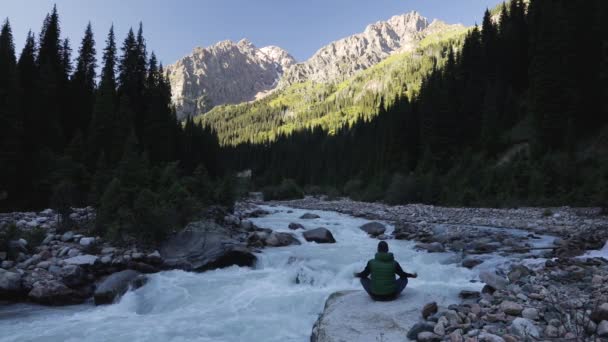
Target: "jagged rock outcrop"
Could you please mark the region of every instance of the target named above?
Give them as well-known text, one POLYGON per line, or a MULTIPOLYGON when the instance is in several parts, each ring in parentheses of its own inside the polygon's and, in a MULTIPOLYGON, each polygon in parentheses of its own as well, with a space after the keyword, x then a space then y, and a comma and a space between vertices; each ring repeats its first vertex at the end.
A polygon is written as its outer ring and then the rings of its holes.
POLYGON ((195 48, 191 54, 182 58, 174 64, 167 67, 166 71, 172 88, 173 102, 176 106, 178 118, 182 119, 189 115, 205 112, 215 106, 225 104, 234 104, 254 100, 258 96, 275 88, 284 70, 296 62, 294 58, 281 48, 274 46, 270 46, 259 49, 247 40, 243 39, 237 43, 230 41, 223 41, 207 48, 195 48))
POLYGON ((430 34, 450 29, 460 25, 449 25, 437 20, 431 21, 414 11, 409 13, 393 17, 387 21, 381 21, 367 26, 364 32, 347 37, 329 44, 318 51, 306 62, 296 64, 286 70, 278 87, 283 87, 288 85, 305 81, 322 82, 341 81, 351 76, 357 72, 368 68, 380 62, 395 53, 407 52, 415 49, 419 42, 430 34))

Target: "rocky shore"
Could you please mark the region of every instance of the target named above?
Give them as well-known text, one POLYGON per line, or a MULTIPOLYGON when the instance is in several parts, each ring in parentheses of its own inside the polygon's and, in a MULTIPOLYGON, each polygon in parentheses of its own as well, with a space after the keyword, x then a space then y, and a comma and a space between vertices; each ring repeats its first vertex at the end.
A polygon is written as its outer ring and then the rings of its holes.
MULTIPOLYGON (((381 337, 386 341, 398 330, 409 339, 420 341, 488 342, 552 340, 585 341, 608 340, 608 259, 608 247, 601 252, 586 254, 587 250, 601 250, 608 240, 608 217, 600 215, 600 209, 552 208, 548 209, 532 208, 507 209, 447 208, 422 205, 390 206, 357 202, 344 199, 336 201, 325 201, 313 198, 307 198, 300 200, 274 203, 303 209, 330 210, 365 218, 392 222, 396 227, 391 236, 378 235, 378 239, 401 239, 418 241, 417 248, 432 253, 449 251, 456 252, 462 267, 474 269, 491 256, 503 256, 512 261, 499 268, 481 272, 480 279, 485 285, 482 291, 461 291, 462 302, 442 308, 434 302, 429 302, 416 313, 420 320, 404 334, 398 318, 392 317, 394 321, 381 337), (554 237, 549 246, 537 248, 529 241, 540 240, 543 233, 554 237), (492 229, 487 227, 498 227, 510 229, 492 229)), ((341 337, 332 332, 335 328, 333 312, 344 312, 344 306, 351 305, 353 300, 340 300, 343 296, 360 297, 358 293, 337 293, 328 299, 325 310, 313 328, 311 341, 339 341, 341 337)), ((349 330, 349 324, 343 330, 349 330)))

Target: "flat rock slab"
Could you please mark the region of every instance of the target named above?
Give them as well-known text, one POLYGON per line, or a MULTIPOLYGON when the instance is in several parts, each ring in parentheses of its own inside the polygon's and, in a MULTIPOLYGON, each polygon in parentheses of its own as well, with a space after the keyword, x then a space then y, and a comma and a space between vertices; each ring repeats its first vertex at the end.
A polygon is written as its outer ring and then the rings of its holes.
POLYGON ((65 260, 65 263, 74 265, 83 266, 91 266, 95 264, 98 260, 98 257, 93 255, 79 255, 81 256, 76 256, 65 260))
POLYGON ((316 214, 310 213, 306 213, 302 215, 301 214, 300 219, 315 219, 320 218, 320 216, 316 214))
POLYGON ((337 292, 331 295, 326 302, 324 311, 315 324, 311 336, 311 342, 363 342, 378 341, 391 342, 395 341, 401 342, 405 341, 409 330, 420 318, 420 300, 425 300, 424 295, 408 288, 397 300, 389 302, 375 302, 363 291, 347 291, 337 292))

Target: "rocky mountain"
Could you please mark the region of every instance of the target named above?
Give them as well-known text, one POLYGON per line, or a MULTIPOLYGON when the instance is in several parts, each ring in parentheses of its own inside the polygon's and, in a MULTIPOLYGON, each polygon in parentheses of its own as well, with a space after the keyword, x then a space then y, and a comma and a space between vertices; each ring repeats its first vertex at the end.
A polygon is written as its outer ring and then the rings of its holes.
POLYGON ((438 20, 431 21, 414 11, 401 15, 395 16, 386 21, 381 21, 370 25, 362 32, 331 43, 321 49, 305 62, 294 65, 286 71, 281 80, 280 87, 309 80, 317 82, 341 81, 348 78, 357 72, 368 68, 378 63, 393 54, 411 51, 415 49, 419 42, 429 35, 442 30, 452 30, 463 25, 448 25, 438 20))
POLYGON ((174 64, 167 67, 167 74, 172 88, 173 102, 176 106, 178 118, 182 119, 188 116, 207 111, 215 106, 223 104, 234 104, 253 100, 257 97, 275 88, 284 70, 297 61, 284 50, 275 46, 270 46, 259 49, 247 40, 243 39, 237 43, 230 41, 223 41, 207 48, 195 48, 191 54, 182 58, 174 64))

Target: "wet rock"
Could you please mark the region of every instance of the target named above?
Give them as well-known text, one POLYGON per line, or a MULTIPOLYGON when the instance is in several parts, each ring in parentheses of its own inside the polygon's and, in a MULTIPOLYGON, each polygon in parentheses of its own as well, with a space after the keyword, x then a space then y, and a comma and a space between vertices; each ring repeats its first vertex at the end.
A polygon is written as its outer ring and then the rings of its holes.
POLYGON ((151 253, 146 256, 146 261, 151 264, 154 265, 161 265, 163 262, 163 260, 159 252, 160 251, 155 250, 155 251, 151 253))
POLYGON ((600 322, 597 328, 597 335, 602 338, 607 338, 608 336, 608 321, 606 320, 604 320, 600 322))
POLYGON ((20 273, 7 271, 3 269, 0 269, 0 299, 6 300, 9 299, 13 299, 21 294, 22 288, 22 277, 20 273))
POLYGON ((531 337, 535 338, 539 338, 540 332, 538 328, 534 323, 534 322, 528 319, 524 318, 518 317, 511 323, 510 330, 511 333, 517 336, 525 339, 531 337))
POLYGON ((376 222, 370 222, 360 226, 360 229, 364 231, 373 237, 376 237, 380 235, 385 233, 386 229, 386 228, 382 223, 376 222))
POLYGON ((407 336, 410 340, 414 340, 417 339, 418 335, 423 332, 433 332, 434 330, 435 324, 434 324, 430 322, 419 322, 415 324, 410 329, 407 334, 407 336))
POLYGON ((63 234, 60 239, 63 242, 67 242, 71 241, 74 237, 74 235, 75 235, 73 231, 68 231, 63 234))
POLYGON ((310 230, 303 232, 303 236, 306 240, 310 242, 323 243, 335 243, 336 241, 331 233, 328 229, 324 228, 318 228, 310 230))
POLYGON ((505 289, 508 284, 508 280, 494 273, 489 273, 491 272, 483 271, 485 272, 481 272, 480 277, 481 281, 496 290, 500 290, 505 289))
POLYGON ((415 245, 416 248, 421 249, 427 250, 430 253, 438 253, 445 252, 445 248, 442 243, 437 242, 434 242, 430 243, 419 243, 415 245))
POLYGON ((302 215, 301 214, 300 219, 315 219, 320 218, 320 216, 316 214, 310 213, 306 213, 302 215))
POLYGON ((27 296, 34 302, 46 305, 65 305, 82 303, 85 299, 78 296, 74 291, 58 280, 47 280, 35 282, 32 289, 27 296))
POLYGON ((474 291, 464 290, 459 293, 459 297, 463 299, 471 299, 480 298, 481 295, 479 291, 474 291))
POLYGON ((59 275, 62 279, 63 283, 70 287, 76 287, 82 285, 86 282, 86 275, 82 268, 75 264, 68 264, 61 268, 59 275))
POLYGON ((505 313, 509 315, 516 316, 522 313, 523 309, 523 306, 515 302, 510 301, 506 300, 508 301, 503 301, 500 305, 500 310, 505 313))
POLYGON ((268 236, 265 241, 266 245, 273 247, 279 247, 293 245, 300 245, 300 242, 294 235, 287 233, 274 232, 268 236))
POLYGON ((478 259, 472 258, 466 258, 462 261, 461 265, 466 268, 471 269, 477 266, 482 263, 483 263, 483 261, 478 259))
POLYGON ((88 247, 94 244, 96 240, 95 239, 94 237, 84 237, 80 239, 79 243, 81 246, 88 247))
POLYGON ((302 224, 296 223, 290 223, 288 227, 288 228, 292 230, 305 229, 305 228, 302 224))
POLYGON ((131 288, 135 289, 145 285, 146 278, 139 272, 132 270, 125 270, 113 274, 109 276, 98 285, 93 295, 95 304, 97 305, 110 304, 114 302, 118 299, 131 288))
POLYGON ((160 254, 164 260, 164 266, 168 268, 176 268, 191 271, 195 271, 199 272, 236 265, 241 266, 253 266, 256 260, 256 256, 239 241, 232 238, 229 230, 210 221, 198 221, 190 224, 181 232, 167 240, 162 246, 160 250, 160 254))
POLYGON ((441 336, 438 335, 432 332, 422 331, 424 332, 420 332, 417 336, 417 341, 422 342, 436 342, 441 341, 441 336))
POLYGON ((436 302, 432 302, 424 305, 421 312, 422 316, 425 320, 430 316, 438 312, 438 306, 436 302))
POLYGON ((64 259, 65 263, 75 265, 87 267, 85 266, 92 266, 96 264, 99 260, 100 259, 96 256, 86 254, 88 255, 81 255, 69 258, 65 260, 64 259))

